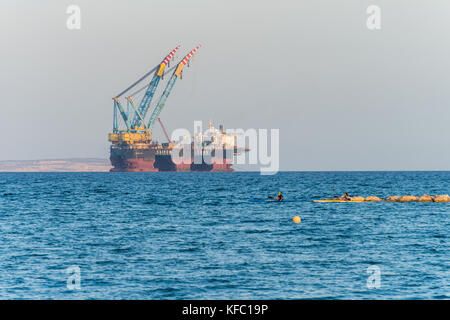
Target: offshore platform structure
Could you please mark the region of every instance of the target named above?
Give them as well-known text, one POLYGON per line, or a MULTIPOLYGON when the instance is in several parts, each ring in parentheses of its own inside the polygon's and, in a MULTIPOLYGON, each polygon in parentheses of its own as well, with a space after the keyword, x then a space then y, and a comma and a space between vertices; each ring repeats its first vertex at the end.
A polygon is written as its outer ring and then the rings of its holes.
MULTIPOLYGON (((200 46, 198 46, 191 51, 175 66, 167 71, 166 68, 170 68, 170 61, 174 61, 174 57, 180 46, 178 46, 164 58, 162 62, 114 98, 113 121, 113 130, 108 136, 111 143, 110 154, 110 160, 113 167, 110 171, 121 172, 147 172, 170 171, 234 171, 231 167, 232 161, 232 156, 239 152, 234 143, 235 139, 224 133, 222 127, 220 131, 216 130, 222 139, 211 139, 215 141, 225 141, 219 148, 223 148, 225 156, 224 160, 210 163, 201 162, 183 163, 177 164, 172 161, 171 155, 173 150, 178 150, 182 147, 175 142, 171 142, 164 126, 160 120, 159 116, 178 78, 182 78, 184 65, 188 65, 200 46), (147 115, 151 109, 151 104, 159 83, 163 80, 164 74, 174 70, 147 121, 147 115), (157 120, 160 124, 168 142, 160 144, 153 141, 152 136, 153 127, 157 120), (119 99, 134 88, 152 73, 153 77, 148 85, 125 97, 126 101, 126 109, 119 99), (135 105, 132 97, 144 90, 146 90, 139 104, 135 105), (122 125, 122 129, 119 128, 119 121, 122 125)), ((211 141, 202 143, 207 148, 212 146, 211 141)), ((193 158, 195 154, 193 143, 190 147, 193 158)))

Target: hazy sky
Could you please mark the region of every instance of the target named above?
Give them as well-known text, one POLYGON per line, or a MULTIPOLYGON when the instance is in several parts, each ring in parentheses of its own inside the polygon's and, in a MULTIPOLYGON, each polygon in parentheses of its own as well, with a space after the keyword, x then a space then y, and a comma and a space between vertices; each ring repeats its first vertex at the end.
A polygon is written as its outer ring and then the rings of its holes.
MULTIPOLYGON (((225 0, 155 1, 3 0, 0 5, 0 83, 1 93, 0 160, 110 156, 107 135, 112 126, 112 97, 153 67, 176 45, 182 45, 180 56, 198 44, 202 45, 194 62, 174 88, 161 117, 169 131, 182 127, 192 130, 193 120, 213 121, 232 128, 280 128, 280 164, 282 170, 391 170, 450 169, 450 63, 450 2, 446 0, 355 0, 261 1, 225 0), (66 9, 71 3, 81 7, 81 30, 70 31, 66 27, 66 9), (380 5, 382 30, 368 30, 366 8, 372 4, 380 5)), ((163 140, 160 128, 156 125, 155 136, 163 140)))

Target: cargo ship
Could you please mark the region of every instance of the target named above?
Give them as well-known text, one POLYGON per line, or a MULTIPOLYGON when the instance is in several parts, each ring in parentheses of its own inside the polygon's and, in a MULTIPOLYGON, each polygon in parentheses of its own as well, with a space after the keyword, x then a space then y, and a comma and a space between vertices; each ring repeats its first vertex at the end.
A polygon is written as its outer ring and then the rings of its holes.
POLYGON ((241 148, 236 145, 236 139, 239 134, 229 134, 225 133, 222 125, 218 131, 210 122, 208 132, 212 133, 207 136, 200 133, 191 137, 185 136, 178 142, 171 142, 163 143, 153 142, 149 137, 144 134, 138 134, 131 135, 127 132, 121 132, 117 134, 111 134, 109 139, 112 143, 110 151, 110 160, 113 167, 111 172, 152 172, 175 171, 200 171, 223 172, 232 172, 233 157, 249 150, 246 148, 241 148), (185 151, 190 152, 190 156, 182 157, 185 151))
POLYGON ((177 80, 182 78, 184 66, 189 64, 200 45, 187 54, 182 60, 171 69, 167 71, 179 47, 179 45, 164 58, 162 62, 114 98, 113 119, 113 131, 107 136, 111 143, 110 152, 110 160, 113 167, 110 171, 115 172, 152 172, 175 171, 193 171, 232 172, 233 156, 249 150, 237 147, 236 143, 238 135, 225 133, 222 125, 216 130, 210 121, 207 135, 200 132, 192 136, 183 136, 177 141, 171 141, 161 121, 159 116, 177 80), (151 104, 157 88, 166 73, 174 70, 147 121, 147 115, 152 108, 151 104), (158 120, 167 140, 166 144, 155 142, 152 137, 152 130, 157 119, 158 120), (152 74, 153 77, 149 84, 129 95, 125 96, 127 104, 125 108, 119 99, 152 74), (145 90, 145 92, 138 106, 134 104, 133 97, 145 90))

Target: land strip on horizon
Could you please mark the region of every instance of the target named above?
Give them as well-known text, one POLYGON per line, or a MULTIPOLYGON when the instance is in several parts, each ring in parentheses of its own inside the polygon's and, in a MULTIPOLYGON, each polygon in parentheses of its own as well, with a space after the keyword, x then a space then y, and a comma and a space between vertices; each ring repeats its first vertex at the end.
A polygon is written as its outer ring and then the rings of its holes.
POLYGON ((108 172, 112 167, 108 159, 94 158, 75 158, 71 159, 54 159, 32 160, 12 160, 0 161, 0 172, 108 172))

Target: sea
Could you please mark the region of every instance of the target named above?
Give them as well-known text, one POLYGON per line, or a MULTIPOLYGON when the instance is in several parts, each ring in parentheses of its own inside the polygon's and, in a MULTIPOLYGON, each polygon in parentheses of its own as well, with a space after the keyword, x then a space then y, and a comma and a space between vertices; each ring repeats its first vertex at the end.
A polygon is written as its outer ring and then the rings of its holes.
POLYGON ((0 173, 0 299, 450 299, 450 255, 449 251, 450 203, 316 203, 312 200, 337 196, 347 192, 352 195, 385 197, 395 195, 450 194, 450 172, 281 172, 275 175, 261 175, 257 172, 211 173, 0 173), (286 202, 265 201, 282 191, 286 202), (300 223, 293 223, 294 216, 302 218, 300 223))

